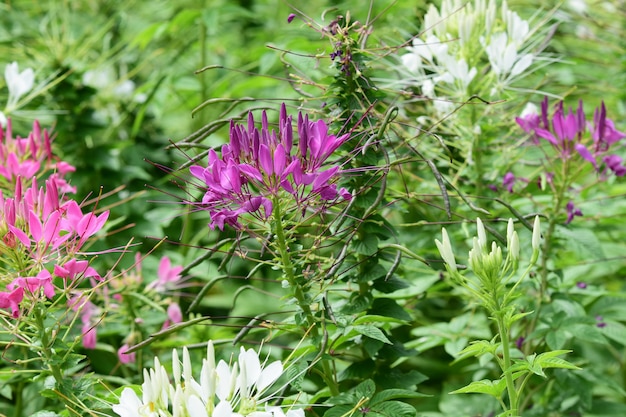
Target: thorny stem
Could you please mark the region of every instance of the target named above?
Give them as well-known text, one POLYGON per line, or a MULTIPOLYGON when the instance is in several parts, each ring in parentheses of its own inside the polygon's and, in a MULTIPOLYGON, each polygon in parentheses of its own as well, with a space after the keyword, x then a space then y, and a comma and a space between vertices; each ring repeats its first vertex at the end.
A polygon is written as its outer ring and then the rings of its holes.
MULTIPOLYGON (((308 327, 311 329, 311 335, 314 340, 319 339, 319 332, 317 324, 303 290, 296 277, 294 265, 291 259, 282 222, 283 218, 281 212, 279 199, 276 195, 273 200, 273 211, 275 235, 275 239, 280 255, 282 268, 284 277, 288 282, 293 291, 293 295, 306 318, 308 327)), ((328 360, 323 358, 321 360, 323 371, 322 376, 329 388, 333 396, 339 395, 338 387, 328 360)), ((320 349, 324 349, 323 342, 321 342, 320 349)))
POLYGON ((45 316, 39 307, 33 309, 36 326, 38 330, 41 341, 41 353, 44 357, 44 362, 54 378, 56 383, 56 387, 60 393, 59 397, 61 398, 67 407, 67 410, 71 412, 72 399, 76 396, 71 392, 64 392, 63 385, 64 378, 61 367, 55 363, 51 346, 52 341, 49 337, 49 334, 45 326, 44 319, 45 316))

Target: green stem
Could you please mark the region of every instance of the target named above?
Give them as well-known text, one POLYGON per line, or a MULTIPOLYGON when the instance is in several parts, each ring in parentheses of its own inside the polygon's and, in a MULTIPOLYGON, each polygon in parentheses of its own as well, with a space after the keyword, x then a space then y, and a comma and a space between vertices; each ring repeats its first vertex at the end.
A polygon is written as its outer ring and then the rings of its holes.
POLYGON ((46 365, 52 374, 55 380, 59 386, 63 380, 63 375, 61 370, 59 366, 54 364, 50 347, 50 340, 47 332, 45 326, 44 320, 44 316, 41 312, 39 308, 34 308, 34 314, 41 340, 42 346, 41 352, 43 353, 46 365))
MULTIPOLYGON (((276 196, 273 200, 273 213, 276 242, 280 256, 284 278, 288 281, 298 305, 304 314, 313 339, 314 340, 319 340, 319 332, 315 318, 303 290, 296 277, 295 270, 287 245, 287 242, 282 222, 282 216, 279 198, 276 196)), ((328 386, 333 396, 339 395, 338 386, 328 360, 322 357, 321 362, 323 370, 323 379, 328 386)), ((320 354, 325 354, 321 350, 325 348, 320 341, 320 354)))
POLYGON ((284 277, 289 282, 290 286, 293 290, 293 295, 306 318, 308 326, 312 327, 311 331, 314 337, 318 335, 315 319, 303 291, 296 278, 294 265, 293 265, 287 245, 284 229, 282 223, 282 214, 280 208, 280 201, 276 196, 273 201, 274 207, 274 224, 276 236, 276 241, 280 255, 284 277))
POLYGON ((15 417, 21 417, 23 412, 22 407, 23 409, 23 396, 24 382, 22 381, 15 385, 13 392, 13 396, 15 401, 14 412, 15 417))
POLYGON ((509 331, 505 324, 504 319, 501 313, 498 313, 497 322, 500 338, 502 343, 503 365, 503 371, 505 375, 506 382, 511 414, 512 417, 519 415, 518 410, 518 398, 517 393, 512 375, 509 371, 511 367, 509 331))
POLYGON ((45 316, 45 312, 42 312, 40 308, 36 306, 34 309, 35 322, 38 330, 41 341, 41 347, 40 351, 44 358, 44 364, 45 364, 55 380, 58 392, 58 396, 65 405, 67 410, 71 413, 78 415, 73 409, 72 406, 79 402, 73 392, 65 390, 63 387, 64 376, 61 366, 55 363, 53 351, 51 347, 53 340, 50 339, 49 334, 45 326, 44 320, 45 316))

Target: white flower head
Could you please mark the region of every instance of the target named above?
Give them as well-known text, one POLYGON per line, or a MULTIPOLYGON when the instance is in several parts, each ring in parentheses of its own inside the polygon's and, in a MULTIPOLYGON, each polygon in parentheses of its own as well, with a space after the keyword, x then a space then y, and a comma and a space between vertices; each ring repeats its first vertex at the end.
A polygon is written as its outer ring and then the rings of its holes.
POLYGON ((19 72, 19 68, 17 62, 12 62, 5 67, 5 78, 9 92, 9 98, 7 107, 11 107, 15 106, 21 97, 32 89, 34 85, 34 78, 35 78, 33 69, 28 68, 21 72, 19 72))
POLYGON ((175 349, 172 354, 174 379, 172 385, 164 368, 155 357, 154 369, 144 370, 144 382, 141 389, 141 398, 130 388, 124 389, 120 398, 120 402, 112 407, 114 413, 122 417, 161 417, 165 416, 178 417, 304 417, 303 410, 291 409, 285 413, 280 407, 270 407, 267 403, 276 393, 266 395, 265 391, 280 378, 283 372, 283 366, 280 360, 267 364, 259 359, 259 354, 252 349, 246 350, 242 348, 237 361, 230 365, 221 360, 216 366, 213 345, 210 341, 207 348, 207 357, 203 359, 199 382, 194 379, 190 353, 185 347, 182 353, 182 364, 175 349), (263 405, 265 409, 259 409, 263 405))

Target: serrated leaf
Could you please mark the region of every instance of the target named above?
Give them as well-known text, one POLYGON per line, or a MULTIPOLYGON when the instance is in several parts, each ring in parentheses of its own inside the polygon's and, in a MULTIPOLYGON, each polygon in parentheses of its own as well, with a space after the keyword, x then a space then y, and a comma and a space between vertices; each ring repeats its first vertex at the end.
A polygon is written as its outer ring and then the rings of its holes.
POLYGON ((424 394, 414 391, 403 389, 388 389, 383 391, 376 393, 371 399, 369 403, 372 406, 379 403, 390 400, 394 399, 405 398, 409 398, 430 397, 430 395, 424 394))
POLYGON ((456 390, 449 394, 472 393, 480 393, 487 394, 499 399, 504 391, 506 387, 506 380, 502 379, 493 381, 489 380, 485 380, 475 381, 464 387, 456 390))
POLYGON ((358 411, 354 406, 346 405, 338 405, 331 408, 324 413, 324 417, 349 417, 354 415, 358 411))
POLYGON ((360 400, 364 398, 368 399, 372 397, 376 389, 375 384, 371 379, 367 379, 359 384, 355 389, 356 398, 360 400))
POLYGON ((507 318, 507 322, 509 325, 509 326, 515 322, 531 314, 533 314, 533 311, 529 311, 527 312, 519 313, 507 318))
MULTIPOLYGON (((414 417, 417 413, 414 407, 409 404, 398 401, 387 401, 378 404, 372 407, 371 411, 378 413, 384 416, 403 417, 414 417)), ((365 415, 369 417, 369 413, 365 415)))
POLYGON ((393 344, 382 331, 376 327, 369 325, 358 325, 353 327, 358 333, 371 338, 377 340, 381 341, 387 344, 393 344))
POLYGON ((500 344, 493 341, 480 340, 478 341, 473 341, 470 345, 466 346, 463 350, 459 352, 457 359, 453 362, 457 362, 472 356, 479 357, 483 355, 488 353, 493 355, 500 344))
POLYGON ((589 255, 596 259, 603 259, 605 256, 600 242, 593 231, 589 229, 569 227, 557 225, 555 237, 562 239, 567 242, 567 247, 571 250, 575 251, 582 258, 589 258, 589 255))

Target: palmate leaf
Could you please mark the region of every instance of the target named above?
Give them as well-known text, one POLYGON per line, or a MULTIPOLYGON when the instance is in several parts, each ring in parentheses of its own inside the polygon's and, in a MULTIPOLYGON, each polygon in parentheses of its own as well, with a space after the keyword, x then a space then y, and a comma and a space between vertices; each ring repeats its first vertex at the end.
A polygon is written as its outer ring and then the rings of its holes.
POLYGON ((478 340, 472 342, 460 352, 454 362, 455 363, 470 357, 479 357, 485 354, 494 354, 500 344, 495 342, 496 337, 490 341, 484 340, 478 340))
POLYGON ((492 380, 486 380, 475 381, 466 386, 451 392, 449 394, 472 393, 480 393, 487 394, 494 397, 498 399, 501 398, 502 394, 506 388, 506 379, 492 380))
MULTIPOLYGON (((528 355, 525 359, 518 362, 506 371, 512 374, 522 371, 529 371, 545 378, 544 369, 552 368, 556 368, 576 370, 582 369, 563 359, 556 357, 571 352, 568 350, 556 350, 554 351, 546 352, 539 355, 528 355)), ((521 372, 518 376, 522 374, 521 372)))

